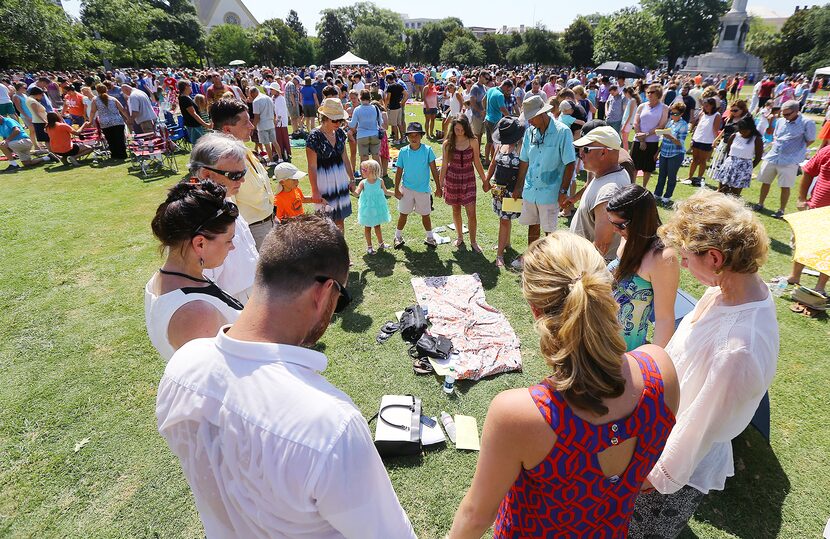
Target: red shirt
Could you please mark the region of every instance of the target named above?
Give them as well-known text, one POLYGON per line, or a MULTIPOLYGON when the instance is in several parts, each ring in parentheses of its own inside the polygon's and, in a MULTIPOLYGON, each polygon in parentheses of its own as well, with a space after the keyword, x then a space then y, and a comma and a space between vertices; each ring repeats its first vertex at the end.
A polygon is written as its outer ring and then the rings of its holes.
POLYGON ((815 177, 817 180, 810 199, 808 201, 808 206, 813 209, 830 206, 830 146, 824 146, 803 168, 803 172, 808 175, 815 177))
POLYGON ((759 98, 770 98, 776 86, 775 82, 771 80, 765 80, 761 85, 759 92, 759 98))

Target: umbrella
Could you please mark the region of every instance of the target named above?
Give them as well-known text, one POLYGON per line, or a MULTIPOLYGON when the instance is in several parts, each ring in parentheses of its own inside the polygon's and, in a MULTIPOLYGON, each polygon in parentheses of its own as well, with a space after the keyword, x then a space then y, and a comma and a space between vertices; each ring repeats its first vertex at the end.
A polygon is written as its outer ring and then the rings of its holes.
POLYGON ((645 77, 644 71, 640 68, 633 64, 628 62, 609 61, 603 63, 594 70, 594 72, 603 75, 607 75, 614 76, 618 78, 641 78, 645 77))
POLYGON ((247 63, 243 60, 234 60, 230 62, 229 63, 230 66, 235 66, 244 65, 247 63))
POLYGON ((830 237, 826 232, 830 226, 830 206, 788 214, 783 217, 790 225, 795 236, 795 250, 794 261, 825 274, 830 274, 830 237))
POLYGON ((441 77, 446 80, 454 76, 458 78, 459 74, 458 70, 454 68, 451 68, 446 70, 442 73, 441 77))

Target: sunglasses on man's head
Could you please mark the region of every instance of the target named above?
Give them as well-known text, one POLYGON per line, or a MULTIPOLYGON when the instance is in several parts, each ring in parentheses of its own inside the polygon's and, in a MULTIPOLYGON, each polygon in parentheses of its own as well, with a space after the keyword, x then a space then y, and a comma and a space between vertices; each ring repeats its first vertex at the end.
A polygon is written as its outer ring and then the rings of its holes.
POLYGON ((236 171, 226 171, 218 169, 212 167, 204 166, 205 169, 217 174, 224 176, 232 181, 241 181, 245 176, 248 170, 236 171))
POLYGON ((330 280, 333 281, 339 293, 338 300, 334 312, 336 313, 340 313, 351 303, 352 299, 347 289, 334 278, 322 276, 316 276, 314 281, 324 284, 330 280))

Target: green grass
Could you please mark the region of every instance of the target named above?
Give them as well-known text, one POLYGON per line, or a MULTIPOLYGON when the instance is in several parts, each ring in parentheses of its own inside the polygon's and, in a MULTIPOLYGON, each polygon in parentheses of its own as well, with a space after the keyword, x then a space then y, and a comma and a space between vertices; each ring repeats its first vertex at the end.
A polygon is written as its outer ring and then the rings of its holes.
MULTIPOLYGON (((6 192, 0 228, 0 370, 0 537, 203 537, 203 531, 180 466, 156 430, 153 400, 165 365, 150 344, 144 328, 143 285, 162 261, 149 227, 150 217, 177 175, 146 182, 123 166, 70 168, 53 165, 0 176, 6 192), (74 445, 87 437, 90 441, 76 452, 74 445)), ((516 275, 494 267, 497 224, 488 196, 480 194, 478 208, 483 256, 445 246, 433 251, 420 244, 422 230, 417 220, 408 224, 409 249, 365 257, 363 231, 352 217, 345 228, 355 263, 348 283, 356 302, 329 328, 320 345, 331 360, 325 376, 349 394, 366 417, 372 416, 383 393, 417 393, 430 415, 443 411, 473 415, 481 427, 490 401, 500 391, 537 382, 546 374, 529 310, 522 299, 516 275), (415 298, 409 282, 412 275, 440 275, 480 272, 489 303, 506 313, 523 344, 524 371, 471 383, 460 382, 454 398, 444 396, 436 377, 414 377, 403 342, 397 336, 381 347, 373 341, 378 327, 415 298)), ((828 403, 830 343, 827 320, 811 320, 790 313, 786 300, 776 300, 782 338, 778 370, 772 389, 772 446, 750 429, 734 441, 737 476, 728 481, 726 491, 709 496, 684 537, 798 538, 817 537, 830 513, 830 437, 828 403)), ((415 459, 390 462, 387 467, 399 497, 420 538, 443 537, 472 478, 477 455, 448 448, 415 459)), ((761 272, 767 278, 790 270, 789 229, 785 222, 761 216, 773 240, 770 261, 761 272)), ((449 207, 436 199, 435 226, 451 223, 449 207)), ((681 286, 698 297, 704 290, 684 271, 681 286)), ((513 244, 523 247, 525 229, 515 226, 513 244)), ((305 170, 305 152, 294 151, 295 163, 305 170)), ((756 184, 744 193, 750 201, 758 200, 756 184)), ((677 198, 687 197, 693 189, 680 184, 677 198)), ((388 242, 394 230, 392 223, 383 229, 388 242)), ((775 207, 777 192, 774 188, 767 206, 775 207)), ((182 171, 187 156, 178 157, 182 171)))

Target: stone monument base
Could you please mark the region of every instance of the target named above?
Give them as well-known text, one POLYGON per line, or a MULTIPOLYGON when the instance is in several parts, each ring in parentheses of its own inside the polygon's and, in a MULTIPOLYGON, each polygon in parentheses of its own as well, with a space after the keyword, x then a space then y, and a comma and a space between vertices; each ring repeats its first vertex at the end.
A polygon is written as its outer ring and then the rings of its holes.
POLYGON ((742 52, 727 53, 725 52, 714 51, 706 54, 690 57, 681 73, 692 74, 700 73, 704 75, 732 75, 736 73, 746 74, 753 73, 757 79, 763 72, 763 63, 761 59, 755 56, 742 52))

